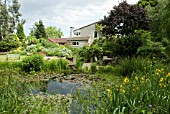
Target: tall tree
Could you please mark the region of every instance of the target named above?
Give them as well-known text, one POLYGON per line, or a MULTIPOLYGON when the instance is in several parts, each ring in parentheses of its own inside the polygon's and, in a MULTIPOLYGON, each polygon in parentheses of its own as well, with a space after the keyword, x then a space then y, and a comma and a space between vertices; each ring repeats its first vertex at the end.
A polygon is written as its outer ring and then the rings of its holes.
POLYGON ((165 50, 167 57, 169 57, 170 59, 170 33, 169 35, 170 27, 170 0, 157 0, 158 2, 157 6, 153 7, 147 6, 149 7, 146 7, 148 11, 149 15, 150 16, 152 20, 151 27, 151 31, 154 37, 154 40, 158 42, 163 42, 164 46, 166 46, 166 50, 165 50), (169 42, 167 41, 168 39, 169 41, 169 42))
POLYGON ((9 16, 6 4, 5 3, 1 3, 0 1, 0 39, 1 41, 4 37, 5 38, 9 31, 8 28, 9 28, 8 25, 8 20, 9 16))
POLYGON ((149 6, 153 7, 157 5, 158 4, 158 0, 139 0, 138 4, 143 7, 145 7, 149 5, 149 6))
POLYGON ((26 37, 25 35, 23 26, 25 22, 25 20, 21 21, 23 22, 18 23, 17 29, 17 33, 16 33, 19 39, 22 40, 26 37))
POLYGON ((63 35, 63 31, 62 33, 61 29, 58 29, 54 26, 50 26, 45 29, 47 34, 47 37, 50 38, 61 38, 63 35))
POLYGON ((145 9, 136 4, 134 5, 130 5, 125 1, 124 1, 117 6, 114 6, 112 10, 109 12, 109 16, 104 18, 100 23, 100 24, 105 27, 102 29, 102 33, 106 36, 111 36, 116 34, 121 35, 127 35, 133 33, 134 33, 135 30, 142 29, 146 30, 149 29, 149 19, 147 15, 147 13, 145 9))
POLYGON ((12 2, 10 1, 6 1, 6 0, 4 1, 0 1, 0 39, 2 39, 4 38, 8 35, 12 33, 14 33, 14 31, 16 28, 19 22, 19 18, 21 15, 21 13, 19 13, 20 6, 21 6, 18 1, 19 0, 12 0, 12 2), (8 6, 7 4, 8 2, 8 6))
POLYGON ((19 10, 21 6, 18 1, 19 0, 12 0, 12 4, 9 8, 9 12, 12 16, 10 18, 10 23, 11 21, 10 28, 9 30, 11 30, 9 31, 13 33, 14 31, 14 29, 16 29, 19 22, 20 21, 19 18, 21 16, 21 12, 20 14, 19 10))
POLYGON ((36 28, 34 36, 38 39, 41 38, 47 38, 47 36, 44 25, 41 19, 36 25, 35 23, 36 28))

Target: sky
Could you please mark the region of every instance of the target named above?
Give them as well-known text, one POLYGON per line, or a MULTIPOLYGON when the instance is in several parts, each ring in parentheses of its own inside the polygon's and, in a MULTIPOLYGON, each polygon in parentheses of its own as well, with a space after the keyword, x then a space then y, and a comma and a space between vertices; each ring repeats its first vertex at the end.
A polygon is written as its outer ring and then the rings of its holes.
MULTIPOLYGON (((70 27, 74 27, 76 29, 81 27, 98 21, 104 17, 106 15, 108 15, 108 13, 113 7, 113 6, 117 5, 123 0, 18 0, 21 5, 20 11, 22 15, 21 19, 25 19, 26 23, 24 25, 24 29, 26 36, 28 36, 30 32, 30 28, 32 28, 35 22, 37 22, 40 20, 42 20, 45 27, 51 26, 55 26, 59 29, 60 28, 62 32, 63 30, 64 36, 62 37, 69 37, 70 33, 70 27)), ((134 4, 138 2, 138 0, 125 0, 130 4, 134 4)))

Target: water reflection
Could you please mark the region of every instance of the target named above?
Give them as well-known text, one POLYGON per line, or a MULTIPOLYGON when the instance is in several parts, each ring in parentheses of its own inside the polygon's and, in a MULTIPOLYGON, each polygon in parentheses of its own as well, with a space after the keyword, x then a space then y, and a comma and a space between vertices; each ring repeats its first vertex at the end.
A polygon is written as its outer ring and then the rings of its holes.
POLYGON ((76 91, 76 89, 81 89, 81 84, 79 83, 65 82, 61 82, 53 80, 48 81, 44 82, 43 83, 38 86, 40 87, 35 87, 31 88, 31 93, 36 94, 40 93, 41 92, 49 94, 61 94, 65 95, 69 93, 72 93, 76 91))

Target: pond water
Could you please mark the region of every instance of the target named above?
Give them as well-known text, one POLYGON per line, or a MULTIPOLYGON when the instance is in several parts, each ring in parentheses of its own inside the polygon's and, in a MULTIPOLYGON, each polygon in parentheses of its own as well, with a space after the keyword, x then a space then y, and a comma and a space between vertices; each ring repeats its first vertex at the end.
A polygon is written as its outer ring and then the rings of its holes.
MULTIPOLYGON (((59 94, 65 95, 70 94, 75 95, 76 91, 76 90, 80 91, 81 95, 85 95, 87 93, 87 87, 89 87, 90 87, 87 83, 86 87, 87 86, 86 88, 85 86, 78 82, 74 83, 74 82, 65 81, 61 82, 56 80, 48 80, 50 81, 45 81, 38 85, 37 86, 33 84, 31 88, 30 86, 30 90, 32 94, 38 94, 42 92, 48 94, 54 94, 52 95, 59 94)), ((81 105, 77 106, 77 101, 76 103, 74 99, 73 100, 70 106, 70 108, 71 114, 79 114, 81 111, 82 110, 81 105)))
POLYGON ((37 94, 41 92, 43 92, 49 94, 59 94, 66 95, 70 93, 70 94, 76 92, 74 91, 79 90, 81 89, 81 85, 80 83, 66 82, 61 82, 53 80, 48 80, 50 81, 44 82, 37 87, 31 87, 31 89, 30 89, 32 94, 37 94))

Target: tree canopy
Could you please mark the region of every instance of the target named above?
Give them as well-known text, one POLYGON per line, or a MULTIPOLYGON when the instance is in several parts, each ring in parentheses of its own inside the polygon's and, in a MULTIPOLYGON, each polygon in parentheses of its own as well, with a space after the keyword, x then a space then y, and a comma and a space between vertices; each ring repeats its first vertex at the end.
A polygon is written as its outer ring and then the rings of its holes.
POLYGON ((47 34, 47 37, 50 38, 60 38, 64 35, 62 31, 60 30, 62 29, 58 29, 54 26, 50 26, 45 29, 47 34))
POLYGON ((121 35, 127 35, 133 33, 134 33, 135 30, 141 29, 148 30, 149 28, 149 24, 150 20, 147 14, 147 11, 142 7, 136 4, 134 5, 130 5, 125 1, 124 1, 117 6, 114 6, 112 10, 110 11, 108 16, 107 17, 105 16, 103 20, 101 20, 100 24, 105 27, 102 29, 102 33, 106 36, 111 36, 116 34, 121 35))
POLYGON ((25 20, 21 21, 23 22, 18 23, 17 30, 16 35, 17 33, 18 38, 22 40, 26 37, 25 35, 23 26, 25 22, 25 20))
POLYGON ((34 35, 37 39, 42 38, 47 38, 47 33, 46 35, 45 27, 42 21, 43 20, 39 20, 39 22, 37 23, 35 23, 35 27, 36 27, 34 35))
POLYGON ((14 31, 15 29, 16 31, 17 26, 20 21, 19 18, 21 15, 21 13, 19 11, 21 5, 19 4, 18 0, 12 0, 12 2, 8 1, 5 0, 5 2, 1 1, 0 2, 0 40, 4 38, 8 35, 13 33, 14 31))

